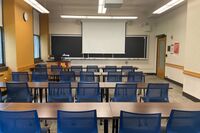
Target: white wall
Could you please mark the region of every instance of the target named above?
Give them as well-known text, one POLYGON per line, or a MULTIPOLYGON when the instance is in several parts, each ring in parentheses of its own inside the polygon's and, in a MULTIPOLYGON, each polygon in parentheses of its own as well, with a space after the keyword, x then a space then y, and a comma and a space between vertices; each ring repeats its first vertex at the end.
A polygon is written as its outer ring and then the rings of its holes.
MULTIPOLYGON (((156 54, 156 38, 154 33, 152 32, 145 32, 144 28, 142 25, 142 23, 136 22, 129 22, 127 25, 126 34, 129 35, 148 35, 149 37, 148 51, 148 55, 149 55, 147 60, 105 60, 72 60, 72 65, 86 65, 90 64, 103 65, 127 65, 131 65, 139 67, 142 71, 150 73, 154 73, 156 72, 156 68, 155 63, 156 65, 156 58, 155 60, 156 54)), ((58 22, 52 21, 54 22, 50 22, 50 34, 67 34, 71 35, 76 34, 81 35, 81 25, 80 21, 72 21, 58 22)))
MULTIPOLYGON (((188 0, 187 13, 187 27, 185 52, 185 67, 184 69, 189 71, 197 73, 200 75, 200 43, 200 29, 200 1, 198 0, 188 0)), ((199 99, 200 99, 200 78, 192 77, 193 76, 184 75, 184 86, 183 91, 199 99)))
POLYGON ((36 35, 40 35, 40 31, 39 20, 39 13, 35 10, 33 10, 33 20, 34 34, 36 35))
MULTIPOLYGON (((166 63, 175 64, 175 65, 184 66, 184 58, 185 46, 186 28, 187 9, 187 4, 184 4, 184 5, 174 10, 169 13, 165 14, 157 19, 156 22, 156 35, 164 34, 167 35, 167 46, 169 46, 174 43, 177 42, 181 43, 180 44, 179 54, 172 54, 166 50, 167 54, 166 63), (174 36, 173 37, 173 38, 170 37, 174 36)), ((180 83, 183 83, 183 70, 166 66, 166 71, 165 76, 171 79, 180 83)))

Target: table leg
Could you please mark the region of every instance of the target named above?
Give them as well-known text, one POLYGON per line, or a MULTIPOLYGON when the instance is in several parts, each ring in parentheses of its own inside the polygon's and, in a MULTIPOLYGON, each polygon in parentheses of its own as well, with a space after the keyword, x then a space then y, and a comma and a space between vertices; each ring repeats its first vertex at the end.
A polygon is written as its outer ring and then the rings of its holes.
POLYGON ((119 125, 118 119, 116 119, 116 133, 118 133, 118 123, 119 125))
POLYGON ((112 133, 115 133, 115 119, 113 119, 112 122, 112 133))
POLYGON ((34 88, 33 97, 34 95, 34 103, 36 103, 37 96, 36 92, 37 94, 37 90, 38 89, 34 88))
POLYGON ((40 101, 40 103, 42 103, 43 93, 43 89, 41 88, 39 88, 40 101))
POLYGON ((108 120, 104 120, 104 133, 108 133, 108 120))
POLYGON ((109 102, 109 90, 110 89, 106 88, 105 89, 106 93, 105 91, 106 95, 106 102, 109 102))
POLYGON ((45 98, 47 104, 47 88, 45 88, 45 98))

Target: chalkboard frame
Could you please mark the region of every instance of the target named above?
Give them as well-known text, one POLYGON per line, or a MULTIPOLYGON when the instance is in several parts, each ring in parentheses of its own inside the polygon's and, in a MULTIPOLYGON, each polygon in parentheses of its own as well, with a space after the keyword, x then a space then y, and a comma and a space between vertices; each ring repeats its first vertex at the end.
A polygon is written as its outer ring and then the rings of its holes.
MULTIPOLYGON (((126 56, 123 54, 102 54, 104 53, 100 54, 83 54, 82 51, 82 35, 56 35, 52 34, 51 37, 51 50, 52 55, 58 57, 63 55, 59 54, 61 55, 55 55, 55 50, 53 50, 54 42, 52 42, 53 41, 52 37, 66 37, 79 38, 79 45, 80 49, 79 47, 80 54, 77 56, 71 55, 68 53, 65 53, 70 55, 71 56, 69 57, 75 58, 73 57, 78 58, 98 58, 96 59, 101 58, 111 58, 128 59, 147 59, 148 57, 148 44, 149 40, 147 39, 149 39, 148 35, 140 35, 126 36, 126 41, 127 40, 127 38, 138 38, 136 37, 140 38, 143 37, 141 38, 146 38, 145 42, 144 43, 144 52, 143 56, 126 56)), ((126 47, 127 42, 126 42, 125 47, 126 47)), ((128 49, 130 49, 129 47, 128 49)))

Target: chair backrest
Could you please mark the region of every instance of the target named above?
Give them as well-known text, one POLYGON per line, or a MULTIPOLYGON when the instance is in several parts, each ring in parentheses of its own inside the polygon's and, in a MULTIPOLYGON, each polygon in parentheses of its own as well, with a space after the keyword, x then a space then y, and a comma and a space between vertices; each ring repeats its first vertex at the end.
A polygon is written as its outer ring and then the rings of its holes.
POLYGON ((2 102, 3 101, 2 96, 2 92, 0 90, 0 102, 2 102))
POLYGON ((60 81, 68 82, 72 82, 75 81, 75 72, 73 71, 61 71, 60 74, 60 81))
POLYGON ((134 66, 122 66, 121 69, 122 72, 134 72, 136 70, 132 67, 134 66))
POLYGON ((0 133, 41 133, 41 129, 40 124, 36 110, 34 110, 32 111, 0 111, 0 133))
POLYGON ((37 72, 47 72, 47 65, 45 64, 37 64, 35 67, 34 71, 37 72))
POLYGON ((86 71, 88 72, 81 71, 80 74, 80 81, 83 82, 94 82, 95 80, 94 72, 90 72, 86 71))
POLYGON ((107 78, 107 82, 122 82, 122 73, 120 72, 108 72, 107 78))
POLYGON ((101 100, 100 94, 100 90, 99 83, 89 82, 80 82, 78 83, 77 94, 77 102, 100 102, 101 100))
POLYGON ((75 73, 83 71, 82 70, 82 66, 71 66, 71 71, 74 71, 75 73))
POLYGON ((51 72, 58 72, 62 71, 62 67, 57 65, 51 65, 51 72))
POLYGON ((132 113, 121 111, 120 116, 120 133, 160 133, 161 131, 161 114, 140 114, 132 113))
POLYGON ((30 91, 27 83, 22 83, 18 82, 14 83, 9 82, 11 83, 6 83, 7 93, 7 102, 32 102, 32 99, 30 91))
POLYGON ((98 66, 94 65, 91 65, 87 66, 87 71, 90 72, 99 72, 99 70, 98 66))
POLYGON ((137 100, 137 84, 127 83, 125 84, 116 84, 115 92, 114 93, 114 97, 112 101, 115 102, 136 102, 137 100))
POLYGON ((168 97, 168 93, 169 85, 168 83, 149 83, 148 86, 146 94, 146 98, 147 96, 149 100, 149 102, 167 102, 169 101, 168 97))
POLYGON ((144 82, 143 79, 143 72, 128 72, 128 82, 135 82, 136 83, 140 82, 144 82))
POLYGON ((73 101, 72 97, 71 84, 70 82, 49 82, 48 87, 48 102, 71 102, 73 101))
POLYGON ((57 126, 58 124, 57 132, 60 133, 66 133, 64 132, 71 133, 96 133, 98 132, 97 125, 97 117, 96 110, 92 110, 92 111, 73 112, 63 111, 58 111, 58 115, 57 126))
POLYGON ((106 67, 102 70, 105 72, 116 72, 117 70, 117 66, 104 66, 106 67))
POLYGON ((28 82, 29 81, 29 77, 28 72, 12 72, 12 81, 16 81, 19 82, 17 81, 24 82, 28 82))
POLYGON ((32 72, 32 82, 47 82, 48 80, 48 74, 45 72, 32 72))
POLYGON ((200 119, 200 111, 186 111, 176 110, 172 110, 170 116, 170 117, 167 124, 166 133, 199 133, 200 131, 200 125, 199 127, 200 119))

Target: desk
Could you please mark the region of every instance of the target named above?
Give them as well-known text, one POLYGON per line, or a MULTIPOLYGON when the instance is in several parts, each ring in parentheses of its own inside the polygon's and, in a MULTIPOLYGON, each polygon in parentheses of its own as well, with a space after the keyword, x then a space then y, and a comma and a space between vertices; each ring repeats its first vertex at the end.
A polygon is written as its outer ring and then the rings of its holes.
MULTIPOLYGON (((115 89, 117 83, 127 83, 125 82, 99 82, 100 89, 105 90, 106 100, 107 103, 109 100, 109 89, 115 89)), ((42 102, 43 89, 49 88, 48 87, 48 82, 28 82, 28 86, 33 89, 37 88, 38 90, 39 88, 40 98, 40 102, 42 102)), ((143 82, 141 83, 137 83, 137 88, 140 89, 144 90, 147 89, 148 85, 148 83, 143 83, 143 82)), ((78 85, 78 82, 71 82, 71 85, 72 89, 76 89, 78 85)), ((4 82, 0 82, 0 88, 6 88, 6 83, 4 82)), ((46 99, 47 102, 47 92, 45 95, 46 99)), ((171 89, 173 88, 168 88, 171 89)))
POLYGON ((104 132, 107 133, 108 133, 108 119, 112 119, 112 114, 109 103, 44 103, 40 104, 36 103, 0 103, 0 107, 3 106, 7 106, 5 107, 7 108, 1 109, 1 107, 0 110, 9 111, 20 111, 33 110, 37 110, 38 113, 38 117, 41 119, 49 120, 50 119, 57 119, 57 110, 72 111, 81 111, 96 110, 97 112, 97 118, 99 119, 103 119, 104 121, 104 132))
POLYGON ((182 110, 199 111, 200 111, 200 104, 198 103, 118 103, 120 102, 116 103, 112 102, 114 103, 110 103, 110 105, 112 113, 114 119, 113 120, 113 126, 113 130, 116 129, 116 133, 118 132, 118 120, 120 116, 120 112, 121 110, 129 112, 138 113, 142 113, 146 114, 153 113, 160 113, 162 114, 162 118, 168 118, 172 109, 182 110), (117 128, 114 128, 115 127, 117 128))

